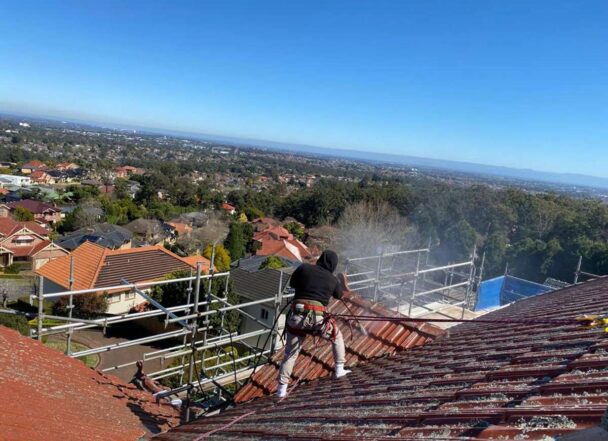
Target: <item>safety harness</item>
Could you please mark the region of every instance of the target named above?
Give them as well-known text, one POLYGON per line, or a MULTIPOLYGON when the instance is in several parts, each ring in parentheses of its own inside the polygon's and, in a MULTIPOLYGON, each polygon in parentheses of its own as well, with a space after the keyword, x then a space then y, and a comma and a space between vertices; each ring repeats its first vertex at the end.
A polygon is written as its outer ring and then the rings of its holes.
POLYGON ((294 335, 304 337, 309 334, 316 337, 320 336, 328 339, 334 343, 338 332, 338 327, 336 322, 332 315, 327 311, 327 307, 316 301, 310 300, 294 300, 291 307, 290 314, 298 314, 304 316, 304 320, 313 315, 315 316, 314 321, 316 323, 317 317, 322 315, 321 326, 309 329, 296 328, 289 326, 289 315, 287 318, 286 330, 294 335))

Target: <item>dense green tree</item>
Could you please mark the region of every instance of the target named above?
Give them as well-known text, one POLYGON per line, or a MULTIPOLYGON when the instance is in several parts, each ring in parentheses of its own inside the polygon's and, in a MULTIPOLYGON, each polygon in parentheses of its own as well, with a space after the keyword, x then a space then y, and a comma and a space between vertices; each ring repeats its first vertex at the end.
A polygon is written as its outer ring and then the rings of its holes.
MULTIPOLYGON (((73 296, 73 313, 74 317, 87 319, 99 317, 106 313, 109 304, 108 299, 108 294, 104 292, 99 294, 90 294, 73 296)), ((65 296, 60 298, 53 306, 54 312, 59 315, 65 315, 68 313, 69 301, 69 297, 65 296)))
POLYGON ((305 232, 303 227, 297 222, 296 222, 291 221, 284 225, 284 226, 293 236, 299 240, 303 240, 305 232))
MULTIPOLYGON (((222 244, 217 244, 215 247, 215 254, 213 264, 217 271, 223 272, 230 270, 231 257, 229 252, 225 248, 222 244)), ((212 256, 212 252, 213 246, 210 244, 205 247, 202 255, 211 261, 212 256)))
POLYGON ((243 233, 243 224, 235 221, 232 221, 229 226, 229 231, 225 241, 224 242, 224 246, 228 251, 233 261, 237 260, 244 256, 246 251, 246 242, 243 233))
POLYGON ((259 270, 268 269, 278 269, 282 268, 286 266, 282 260, 279 257, 275 256, 268 256, 262 263, 260 266, 259 270))
POLYGON ((32 221, 34 220, 34 216, 32 212, 27 209, 19 206, 14 209, 12 214, 14 219, 18 221, 32 221))

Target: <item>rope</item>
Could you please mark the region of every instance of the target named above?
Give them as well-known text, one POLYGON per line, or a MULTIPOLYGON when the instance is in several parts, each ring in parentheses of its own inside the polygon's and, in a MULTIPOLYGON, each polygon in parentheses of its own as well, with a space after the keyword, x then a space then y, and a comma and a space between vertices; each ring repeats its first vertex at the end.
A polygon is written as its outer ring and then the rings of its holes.
MULTIPOLYGON (((276 401, 271 407, 275 407, 284 401, 296 388, 299 384, 301 380, 305 377, 305 373, 308 369, 315 357, 315 354, 319 351, 320 347, 317 343, 317 338, 315 338, 315 342, 314 347, 316 348, 312 353, 304 369, 303 370, 303 374, 298 377, 291 388, 288 389, 285 395, 276 401)), ((244 414, 239 416, 235 418, 231 421, 219 427, 208 432, 202 434, 192 441, 201 441, 206 439, 212 435, 223 430, 227 429, 247 417, 257 414, 259 412, 256 410, 244 414)))
POLYGON ((199 441, 203 440, 207 438, 215 433, 222 431, 230 427, 246 417, 253 415, 257 413, 257 411, 252 411, 239 416, 230 422, 220 427, 205 433, 198 437, 197 437, 192 441, 199 441))
MULTIPOLYGON (((575 324, 582 325, 581 320, 573 319, 546 319, 542 320, 522 319, 482 319, 478 318, 474 319, 433 319, 385 316, 377 316, 357 315, 353 314, 351 309, 343 300, 343 302, 350 314, 333 314, 326 312, 326 316, 341 319, 350 323, 354 321, 358 324, 362 332, 367 336, 367 331, 360 322, 363 321, 376 322, 380 321, 406 324, 411 322, 418 323, 436 322, 443 323, 458 323, 469 322, 499 324, 511 324, 515 323, 524 324, 534 324, 569 325, 575 324)), ((304 377, 317 352, 321 346, 317 344, 317 338, 315 337, 314 347, 316 348, 312 353, 301 375, 297 378, 292 387, 287 390, 286 394, 274 403, 272 407, 276 406, 283 402, 296 388, 304 377)), ((226 429, 247 417, 257 414, 257 410, 242 414, 231 421, 217 428, 203 434, 192 441, 201 441, 216 433, 226 429)))

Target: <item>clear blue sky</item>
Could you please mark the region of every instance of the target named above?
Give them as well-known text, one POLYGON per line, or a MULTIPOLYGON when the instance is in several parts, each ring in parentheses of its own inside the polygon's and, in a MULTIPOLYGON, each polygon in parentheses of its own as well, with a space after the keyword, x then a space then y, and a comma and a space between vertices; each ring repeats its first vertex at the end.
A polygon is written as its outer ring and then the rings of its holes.
POLYGON ((51 1, 3 0, 0 9, 0 110, 232 136, 459 160, 563 172, 569 171, 608 177, 608 2, 604 1, 427 0, 359 1, 155 1, 105 0, 51 1))

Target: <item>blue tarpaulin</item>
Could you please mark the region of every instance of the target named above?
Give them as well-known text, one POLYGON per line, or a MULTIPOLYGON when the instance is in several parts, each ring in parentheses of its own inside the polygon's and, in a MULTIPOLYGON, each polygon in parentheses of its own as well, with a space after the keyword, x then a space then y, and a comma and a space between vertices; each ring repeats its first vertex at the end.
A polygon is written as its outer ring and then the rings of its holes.
POLYGON ((552 288, 544 285, 507 275, 487 280, 481 283, 479 287, 477 301, 475 308, 476 311, 494 308, 528 297, 544 293, 552 290, 552 288))

